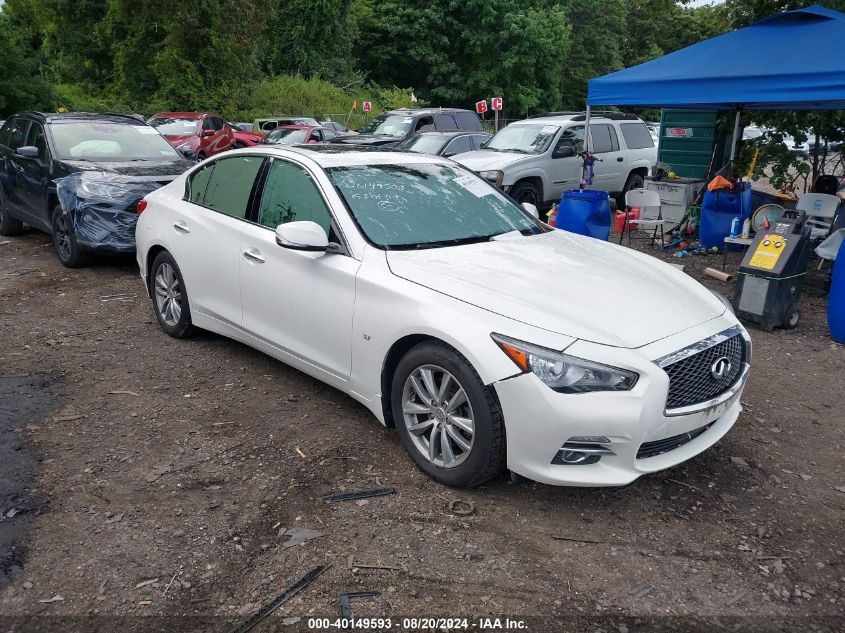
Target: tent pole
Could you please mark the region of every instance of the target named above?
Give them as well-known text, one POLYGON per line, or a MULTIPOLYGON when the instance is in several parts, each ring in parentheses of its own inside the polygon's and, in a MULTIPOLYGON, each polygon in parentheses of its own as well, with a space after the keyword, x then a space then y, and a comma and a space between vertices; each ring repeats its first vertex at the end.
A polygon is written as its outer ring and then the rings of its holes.
POLYGON ((740 123, 741 109, 737 107, 736 111, 733 134, 731 146, 730 159, 731 166, 735 159, 738 140, 739 138, 740 123))
POLYGON ((587 104, 586 107, 585 117, 584 148, 585 151, 590 151, 590 127, 591 109, 589 104, 587 104))

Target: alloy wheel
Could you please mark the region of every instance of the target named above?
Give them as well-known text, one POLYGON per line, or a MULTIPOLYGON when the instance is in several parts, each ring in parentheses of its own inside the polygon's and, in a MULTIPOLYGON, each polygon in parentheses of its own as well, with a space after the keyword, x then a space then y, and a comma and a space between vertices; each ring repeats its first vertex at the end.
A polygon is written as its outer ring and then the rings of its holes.
POLYGON ((66 215, 60 214, 56 219, 55 235, 56 237, 56 246, 62 260, 71 260, 73 248, 71 242, 69 223, 66 215))
POLYGON ((466 460, 472 448, 475 431, 474 415, 465 390, 453 374, 436 365, 423 365, 413 370, 406 380, 403 389, 402 406, 404 423, 414 446, 424 458, 433 464, 445 468, 455 468, 466 460))
POLYGON ((173 327, 177 325, 181 317, 182 310, 181 301, 181 290, 178 278, 172 266, 167 263, 162 263, 157 270, 154 281, 154 292, 157 311, 166 325, 173 327))

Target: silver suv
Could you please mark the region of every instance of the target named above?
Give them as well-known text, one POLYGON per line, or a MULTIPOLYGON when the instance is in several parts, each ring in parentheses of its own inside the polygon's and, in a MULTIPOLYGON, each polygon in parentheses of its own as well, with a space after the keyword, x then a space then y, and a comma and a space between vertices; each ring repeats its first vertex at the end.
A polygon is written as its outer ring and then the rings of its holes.
MULTIPOLYGON (((455 160, 502 189, 519 203, 527 202, 543 208, 560 199, 564 190, 578 188, 582 177, 582 161, 578 154, 582 150, 586 117, 584 113, 549 113, 544 115, 512 123, 498 132, 482 149, 457 156, 455 160)), ((592 189, 606 190, 616 197, 620 206, 624 205, 624 195, 629 189, 642 187, 645 178, 657 161, 657 151, 646 124, 634 115, 615 112, 601 112, 592 115, 590 121, 592 151, 599 160, 595 163, 592 189)))

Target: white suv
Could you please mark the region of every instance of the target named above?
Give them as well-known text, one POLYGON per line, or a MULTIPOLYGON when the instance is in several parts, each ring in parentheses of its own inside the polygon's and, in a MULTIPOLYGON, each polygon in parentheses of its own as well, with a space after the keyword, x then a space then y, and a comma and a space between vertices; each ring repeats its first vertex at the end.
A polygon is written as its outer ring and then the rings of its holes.
MULTIPOLYGON (((528 202, 540 207, 559 201, 564 190, 578 188, 582 177, 582 161, 578 155, 582 149, 586 116, 582 113, 550 113, 546 115, 515 122, 502 129, 480 150, 461 154, 455 160, 503 190, 519 203, 528 202)), ((648 129, 643 121, 631 114, 606 112, 591 116, 591 149, 598 159, 594 168, 595 177, 591 188, 610 192, 622 207, 627 190, 643 186, 644 179, 656 163, 657 151, 648 129)))

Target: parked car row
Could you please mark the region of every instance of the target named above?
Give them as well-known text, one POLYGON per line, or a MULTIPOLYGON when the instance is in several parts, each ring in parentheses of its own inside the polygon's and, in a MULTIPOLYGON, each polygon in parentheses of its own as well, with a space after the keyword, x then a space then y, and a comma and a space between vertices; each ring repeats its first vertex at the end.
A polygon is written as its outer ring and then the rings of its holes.
MULTIPOLYGON (((625 485, 642 475, 686 461, 718 441, 737 422, 751 358, 750 339, 723 300, 674 267, 624 247, 554 229, 539 221, 535 206, 513 200, 523 157, 539 158, 538 173, 558 179, 553 161, 575 159, 585 125, 576 115, 555 115, 513 124, 486 140, 480 130, 426 132, 415 114, 404 134, 421 133, 413 146, 422 149, 434 134, 450 137, 430 148, 443 155, 454 141, 466 138, 476 149, 451 159, 429 153, 325 142, 328 127, 305 124, 278 126, 255 146, 213 153, 198 163, 186 160, 154 127, 129 114, 16 114, 0 128, 0 233, 10 236, 28 224, 52 234, 60 260, 67 266, 81 266, 88 249, 133 250, 159 326, 172 337, 184 338, 200 327, 248 344, 350 395, 396 431, 414 463, 437 480, 454 487, 479 485, 507 469, 534 480, 557 485, 625 485), (508 158, 493 171, 463 167, 501 154, 508 158), (294 146, 263 140, 297 136, 294 146), (638 319, 618 318, 636 304, 638 319)), ((640 120, 597 118, 592 143, 606 161, 628 151, 613 169, 640 169, 636 145, 652 140, 640 120)), ((183 144, 197 132, 201 141, 219 132, 215 116, 165 113, 160 124, 183 144)), ((422 115, 435 122, 445 109, 422 115)))

